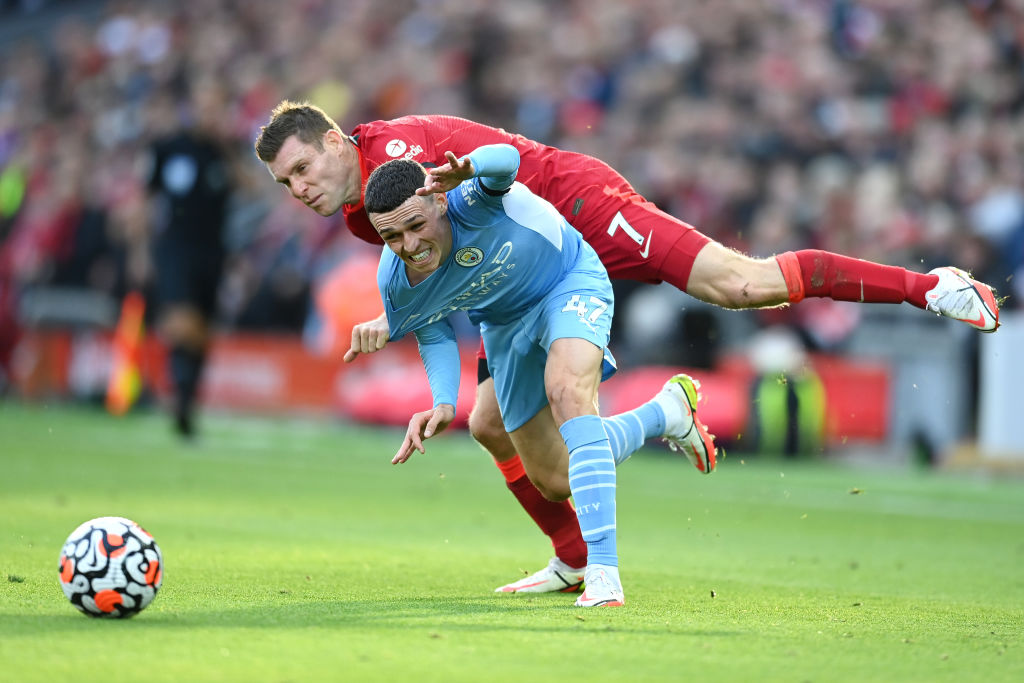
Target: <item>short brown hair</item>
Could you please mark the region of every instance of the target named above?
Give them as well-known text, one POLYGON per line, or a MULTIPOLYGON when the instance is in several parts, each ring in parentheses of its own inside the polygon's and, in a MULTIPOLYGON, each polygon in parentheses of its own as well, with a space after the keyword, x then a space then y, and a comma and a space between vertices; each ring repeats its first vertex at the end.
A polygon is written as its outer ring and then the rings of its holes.
POLYGON ((255 143, 255 148, 258 158, 265 163, 273 162, 285 141, 294 134, 302 143, 314 145, 318 151, 323 151, 323 136, 331 129, 341 132, 338 125, 320 108, 307 102, 298 103, 285 99, 273 109, 269 123, 262 127, 255 143))

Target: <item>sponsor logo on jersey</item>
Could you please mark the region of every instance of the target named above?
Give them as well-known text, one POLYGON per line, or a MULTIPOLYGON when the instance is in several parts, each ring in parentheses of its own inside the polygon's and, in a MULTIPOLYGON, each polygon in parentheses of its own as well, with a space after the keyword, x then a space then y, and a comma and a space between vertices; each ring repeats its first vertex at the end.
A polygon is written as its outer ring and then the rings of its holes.
POLYGON ((385 145, 385 151, 391 158, 403 158, 407 160, 413 159, 423 153, 423 147, 419 145, 409 145, 404 141, 400 139, 393 139, 385 145))
POLYGON ((388 155, 393 158, 401 157, 405 153, 407 146, 405 142, 399 139, 393 139, 387 143, 385 150, 388 155))
MULTIPOLYGON (((468 311, 479 307, 481 301, 498 287, 503 286, 511 271, 515 266, 515 262, 508 263, 513 247, 512 242, 506 242, 498 250, 494 257, 489 260, 485 268, 474 272, 473 279, 465 290, 440 307, 438 311, 427 318, 425 322, 421 319, 418 326, 431 324, 446 317, 456 311, 468 311)), ((473 250, 478 252, 476 261, 473 265, 482 262, 483 255, 482 251, 474 247, 468 247, 459 251, 473 250)), ((407 325, 404 329, 414 329, 407 325)))
POLYGON ((455 255, 454 259, 457 264, 464 267, 473 267, 479 265, 483 259, 483 252, 479 248, 473 247, 466 247, 458 250, 455 255))

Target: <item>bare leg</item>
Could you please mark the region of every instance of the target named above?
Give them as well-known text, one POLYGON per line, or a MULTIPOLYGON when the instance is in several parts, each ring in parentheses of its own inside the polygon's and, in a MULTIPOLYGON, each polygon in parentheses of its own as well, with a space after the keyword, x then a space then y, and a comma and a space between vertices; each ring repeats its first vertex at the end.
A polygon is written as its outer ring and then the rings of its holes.
MULTIPOLYGON (((530 517, 551 541, 556 557, 569 567, 578 568, 586 564, 587 548, 579 529, 575 511, 571 503, 561 495, 550 501, 531 481, 502 422, 494 389, 493 379, 488 378, 478 384, 475 404, 470 417, 470 431, 474 438, 489 452, 504 475, 507 487, 530 517)), ((554 429, 553 423, 549 421, 547 429, 554 429)), ((557 445, 564 449, 560 439, 556 439, 557 445)))
POLYGON ((730 309, 742 309, 777 306, 789 302, 789 292, 780 267, 774 258, 756 259, 727 248, 717 242, 711 242, 701 249, 694 261, 687 287, 687 293, 700 300, 730 309))

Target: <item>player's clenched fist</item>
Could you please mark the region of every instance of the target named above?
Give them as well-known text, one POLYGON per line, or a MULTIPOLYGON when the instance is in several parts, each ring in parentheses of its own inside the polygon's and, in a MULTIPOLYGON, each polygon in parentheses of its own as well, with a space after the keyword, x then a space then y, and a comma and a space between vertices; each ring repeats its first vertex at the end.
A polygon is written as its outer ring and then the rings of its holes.
POLYGON ((361 353, 372 353, 384 348, 389 339, 389 329, 385 314, 382 313, 379 317, 373 320, 355 325, 352 330, 351 346, 342 359, 346 362, 351 362, 361 353))

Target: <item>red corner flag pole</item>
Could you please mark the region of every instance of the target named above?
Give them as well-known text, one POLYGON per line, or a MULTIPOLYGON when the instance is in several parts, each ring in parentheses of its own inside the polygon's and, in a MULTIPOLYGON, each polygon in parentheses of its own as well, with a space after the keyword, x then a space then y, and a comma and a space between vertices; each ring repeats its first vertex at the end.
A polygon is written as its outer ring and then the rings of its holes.
POLYGON ((118 416, 125 414, 140 396, 142 386, 141 375, 141 349, 144 332, 145 299, 137 292, 130 292, 125 296, 116 330, 113 338, 111 370, 106 393, 106 409, 112 414, 118 416))

